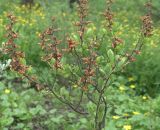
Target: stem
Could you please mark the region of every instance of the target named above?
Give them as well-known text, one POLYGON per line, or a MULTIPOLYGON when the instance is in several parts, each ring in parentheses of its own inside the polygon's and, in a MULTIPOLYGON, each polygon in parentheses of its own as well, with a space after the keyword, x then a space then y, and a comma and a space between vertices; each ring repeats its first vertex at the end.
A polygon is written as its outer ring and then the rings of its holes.
POLYGON ((107 104, 106 100, 103 96, 103 93, 101 93, 99 97, 99 100, 97 106, 95 120, 95 129, 97 130, 101 130, 105 127, 105 123, 107 111, 107 104), (101 98, 104 105, 103 116, 101 121, 98 121, 99 117, 99 110, 101 103, 100 104, 101 100, 101 98))

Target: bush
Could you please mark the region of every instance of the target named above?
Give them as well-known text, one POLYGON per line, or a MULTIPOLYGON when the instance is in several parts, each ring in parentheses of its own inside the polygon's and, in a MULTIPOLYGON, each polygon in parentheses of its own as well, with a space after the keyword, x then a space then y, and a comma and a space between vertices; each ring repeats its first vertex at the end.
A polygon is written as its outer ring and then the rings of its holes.
MULTIPOLYGON (((48 96, 53 95, 60 101, 66 105, 67 105, 69 110, 71 109, 80 114, 84 115, 91 120, 89 122, 83 118, 78 118, 73 114, 67 114, 68 117, 73 119, 77 119, 77 124, 67 127, 61 126, 63 116, 58 116, 57 119, 48 116, 51 120, 45 122, 46 128, 53 129, 93 129, 100 130, 104 128, 108 118, 109 118, 107 128, 114 129, 119 128, 126 129, 130 129, 132 128, 130 120, 137 123, 139 121, 136 116, 127 116, 128 122, 122 122, 124 119, 117 123, 111 120, 111 115, 114 115, 113 119, 118 119, 119 117, 123 117, 123 112, 131 113, 132 109, 140 110, 141 109, 132 102, 128 97, 137 95, 137 93, 133 91, 127 91, 129 94, 119 93, 116 87, 119 87, 120 91, 129 90, 127 87, 128 81, 124 80, 125 82, 122 87, 118 82, 123 82, 123 78, 119 77, 122 81, 118 81, 118 74, 121 74, 127 64, 135 61, 137 56, 141 53, 141 49, 147 37, 151 36, 153 31, 150 10, 151 6, 147 6, 148 14, 141 18, 143 24, 141 30, 138 28, 134 28, 132 32, 125 32, 129 30, 128 26, 126 25, 126 18, 121 21, 125 21, 125 25, 123 25, 116 19, 114 23, 112 8, 112 1, 107 1, 107 8, 103 14, 105 21, 103 19, 101 23, 95 24, 88 20, 87 15, 88 8, 87 7, 87 0, 81 0, 78 9, 78 21, 74 23, 75 27, 73 26, 68 30, 63 30, 63 34, 58 27, 58 22, 63 22, 65 22, 59 19, 56 23, 55 18, 52 18, 51 26, 41 33, 37 33, 40 37, 39 47, 34 48, 34 54, 29 55, 32 51, 32 44, 22 46, 22 50, 19 48, 20 41, 15 39, 20 38, 16 31, 20 25, 13 26, 16 22, 16 17, 11 14, 6 15, 10 19, 10 23, 6 27, 7 32, 5 41, 6 41, 2 49, 2 52, 12 59, 10 66, 11 70, 19 76, 23 76, 29 81, 30 85, 36 89, 46 92, 49 91, 48 96), (41 69, 37 63, 43 63, 46 68, 41 69), (29 63, 34 63, 33 67, 26 65, 29 63), (28 53, 25 57, 23 50, 24 50, 28 53), (58 125, 52 125, 51 122, 53 122, 58 125), (119 98, 117 104, 115 99, 119 98), (126 109, 127 105, 129 105, 129 109, 126 109), (118 105, 122 107, 117 109, 118 105), (32 59, 36 61, 28 61, 32 59), (124 102, 121 106, 120 102, 124 102), (122 36, 123 30, 125 33, 122 36), (41 61, 39 56, 42 56, 41 61), (31 55, 35 57, 30 58, 31 55), (110 109, 110 105, 113 107, 110 109)), ((134 112, 135 115, 141 115, 140 118, 145 124, 134 125, 135 129, 139 129, 141 126, 147 129, 153 126, 147 123, 145 123, 149 120, 137 112, 134 112), (142 119, 148 120, 146 122, 142 119)), ((21 32, 28 34, 32 29, 33 24, 31 19, 28 21, 20 18, 23 22, 29 26, 21 28, 25 29, 21 32)), ((25 119, 29 123, 31 119, 34 120, 34 110, 36 114, 41 107, 40 105, 34 109, 30 116, 25 119)), ((35 43, 39 40, 34 37, 36 36, 30 34, 29 37, 35 43)), ((46 26, 49 22, 45 18, 44 14, 40 12, 41 18, 46 20, 46 26)), ((29 10, 25 6, 21 9, 28 14, 29 10)), ((12 114, 10 126, 16 120, 12 114)), ((141 93, 133 100, 141 102, 143 101, 137 99, 141 93)), ((42 116, 47 116, 47 115, 44 109, 42 116)), ((31 124, 30 128, 38 127, 31 124)), ((39 27, 42 23, 33 25, 39 27)), ((68 23, 66 27, 67 29, 71 23, 68 23)), ((149 110, 146 107, 145 111, 141 110, 143 112, 149 110)), ((144 98, 149 98, 149 96, 144 96, 144 98)), ((131 88, 136 87, 133 84, 131 88)), ((67 14, 63 13, 63 17, 67 14)), ((54 109, 51 113, 55 113, 54 109)), ((155 125, 155 129, 159 127, 155 125)), ((24 16, 29 18, 29 15, 24 16)), ((135 23, 137 26, 139 23, 135 23)), ((102 16, 98 16, 102 18, 102 16)))

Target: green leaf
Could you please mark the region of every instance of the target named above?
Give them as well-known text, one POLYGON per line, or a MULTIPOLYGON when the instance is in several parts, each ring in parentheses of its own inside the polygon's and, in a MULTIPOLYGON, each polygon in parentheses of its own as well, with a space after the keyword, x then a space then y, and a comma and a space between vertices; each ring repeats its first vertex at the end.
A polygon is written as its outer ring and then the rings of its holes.
POLYGON ((114 57, 114 53, 110 48, 107 52, 107 53, 110 63, 114 63, 115 58, 114 57))
POLYGON ((20 129, 24 128, 25 124, 21 123, 18 123, 16 127, 16 129, 20 129))
POLYGON ((60 95, 67 97, 69 97, 69 91, 65 89, 67 88, 63 87, 60 89, 60 95))
POLYGON ((95 108, 93 103, 92 102, 88 102, 87 105, 88 110, 90 114, 93 114, 95 112, 95 108))
POLYGON ((87 123, 87 119, 85 118, 81 118, 79 121, 83 124, 87 123))
POLYGON ((1 89, 5 88, 5 84, 1 82, 0 83, 0 90, 3 90, 1 89))
POLYGON ((73 113, 68 113, 68 117, 73 118, 75 118, 77 116, 73 113))
POLYGON ((72 35, 74 39, 74 40, 78 41, 79 39, 80 38, 76 35, 74 34, 72 35))
POLYGON ((103 78, 99 78, 98 81, 98 85, 101 89, 102 87, 104 83, 104 82, 103 78))
POLYGON ((106 64, 106 66, 104 68, 105 73, 110 73, 112 69, 112 67, 111 63, 110 63, 106 64))
POLYGON ((115 126, 115 123, 112 121, 108 121, 108 123, 106 124, 108 124, 106 128, 104 129, 107 130, 117 130, 115 126))
POLYGON ((98 70, 104 75, 106 75, 105 71, 101 68, 98 70))
POLYGON ((52 109, 48 112, 54 114, 57 110, 56 109, 52 109))
POLYGON ((8 126, 12 124, 14 120, 14 118, 10 117, 2 117, 4 118, 0 118, 0 126, 8 126))
POLYGON ((96 59, 96 63, 100 64, 101 63, 104 61, 104 57, 102 56, 98 56, 96 59))
POLYGON ((121 57, 120 63, 119 61, 117 67, 120 68, 124 65, 127 59, 125 58, 127 57, 123 57, 122 59, 121 57))
POLYGON ((88 28, 87 32, 86 33, 88 36, 93 35, 93 29, 92 28, 88 28))

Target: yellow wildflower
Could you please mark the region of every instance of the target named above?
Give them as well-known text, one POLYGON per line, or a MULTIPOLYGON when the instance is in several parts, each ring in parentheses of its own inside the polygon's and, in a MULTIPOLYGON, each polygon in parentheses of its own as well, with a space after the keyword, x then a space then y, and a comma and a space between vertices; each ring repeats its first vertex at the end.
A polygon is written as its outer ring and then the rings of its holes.
POLYGON ((79 86, 75 84, 75 85, 72 86, 75 88, 77 88, 79 86))
POLYGON ((130 85, 130 88, 134 89, 136 86, 134 85, 130 85))
POLYGON ((124 85, 120 85, 122 86, 119 86, 119 89, 122 91, 126 90, 125 89, 124 85))
POLYGON ((139 115, 141 113, 137 112, 133 112, 134 115, 139 115))
POLYGON ((10 89, 6 89, 3 91, 7 94, 9 94, 11 92, 10 89))
POLYGON ((148 98, 145 96, 143 96, 142 99, 145 100, 148 98))
POLYGON ((132 126, 130 125, 124 125, 123 128, 125 130, 131 130, 132 128, 132 126))
POLYGON ((120 116, 112 116, 112 118, 116 120, 120 118, 120 116))

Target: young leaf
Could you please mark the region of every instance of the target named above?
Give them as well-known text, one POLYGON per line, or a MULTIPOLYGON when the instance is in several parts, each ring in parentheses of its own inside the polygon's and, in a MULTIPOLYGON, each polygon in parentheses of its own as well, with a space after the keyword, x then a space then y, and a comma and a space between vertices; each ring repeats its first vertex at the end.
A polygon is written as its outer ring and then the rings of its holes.
POLYGON ((115 63, 114 62, 115 57, 114 59, 114 53, 110 48, 107 53, 109 60, 111 63, 115 63))

